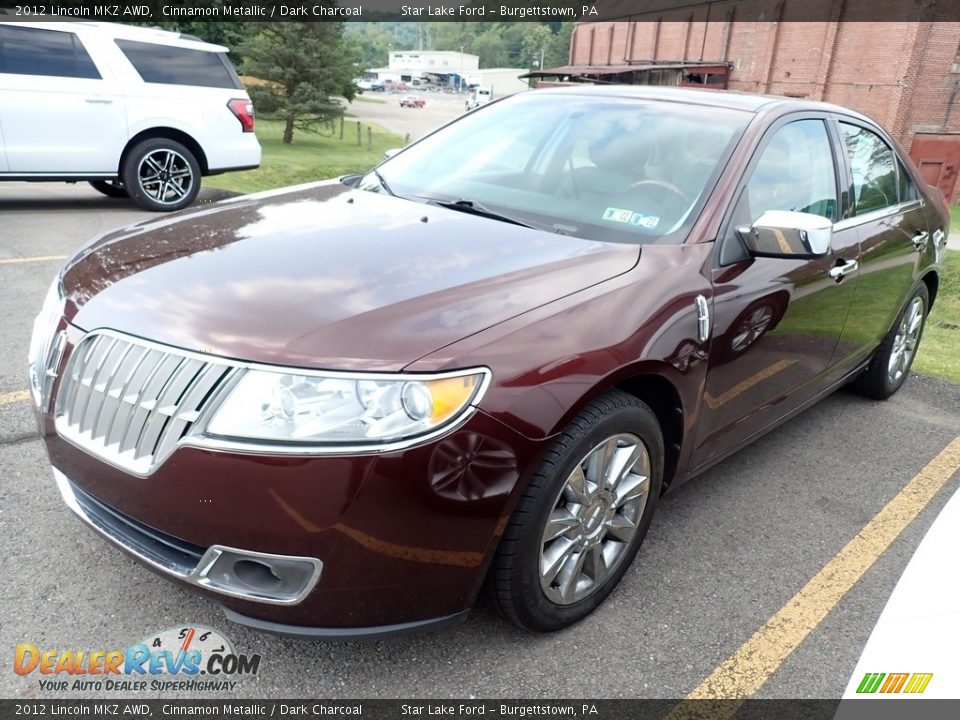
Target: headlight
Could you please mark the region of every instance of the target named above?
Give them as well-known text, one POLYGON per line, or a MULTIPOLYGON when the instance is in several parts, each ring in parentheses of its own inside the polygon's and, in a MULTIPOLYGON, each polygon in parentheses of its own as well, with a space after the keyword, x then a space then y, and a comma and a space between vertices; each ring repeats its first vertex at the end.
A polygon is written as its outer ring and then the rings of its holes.
MULTIPOLYGON (((42 408, 46 406, 56 367, 49 367, 52 358, 51 345, 56 328, 62 318, 64 298, 61 291, 59 274, 49 287, 42 307, 34 322, 28 358, 31 389, 35 403, 42 408)), ((59 360, 59 352, 56 359, 59 360)))
POLYGON ((383 444, 425 435, 456 422, 478 403, 488 383, 489 373, 486 369, 475 369, 429 376, 416 375, 314 374, 307 375, 248 369, 230 391, 204 429, 204 435, 240 440, 254 440, 301 445, 383 444))

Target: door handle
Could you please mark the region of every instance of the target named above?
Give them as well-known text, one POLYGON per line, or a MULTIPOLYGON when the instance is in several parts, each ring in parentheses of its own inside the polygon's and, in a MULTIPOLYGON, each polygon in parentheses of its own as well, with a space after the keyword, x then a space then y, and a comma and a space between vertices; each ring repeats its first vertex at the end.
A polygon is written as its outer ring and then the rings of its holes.
POLYGON ((91 98, 86 98, 86 102, 92 104, 112 104, 114 100, 107 98, 100 98, 95 97, 91 98))
POLYGON ((857 260, 853 259, 844 262, 829 270, 827 274, 838 282, 842 281, 847 273, 851 273, 857 270, 859 265, 857 260))
POLYGON ((929 233, 926 231, 918 231, 911 239, 914 249, 922 253, 926 249, 929 238, 929 233))

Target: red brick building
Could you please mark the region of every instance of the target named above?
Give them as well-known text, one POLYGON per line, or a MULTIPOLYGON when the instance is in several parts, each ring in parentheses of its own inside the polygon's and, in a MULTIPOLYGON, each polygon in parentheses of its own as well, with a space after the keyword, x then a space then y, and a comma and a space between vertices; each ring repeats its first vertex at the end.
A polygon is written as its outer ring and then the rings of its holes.
POLYGON ((614 21, 577 23, 571 41, 569 66, 555 69, 554 78, 685 85, 696 84, 828 101, 857 109, 882 123, 910 153, 929 183, 937 185, 955 202, 960 201, 960 183, 956 182, 960 164, 960 22, 956 22, 956 0, 949 0, 938 18, 936 2, 917 3, 909 13, 901 8, 911 6, 911 0, 898 0, 902 7, 882 21, 855 21, 850 18, 874 17, 884 0, 692 0, 681 8, 645 9, 658 4, 652 0, 623 1, 624 13, 614 21))

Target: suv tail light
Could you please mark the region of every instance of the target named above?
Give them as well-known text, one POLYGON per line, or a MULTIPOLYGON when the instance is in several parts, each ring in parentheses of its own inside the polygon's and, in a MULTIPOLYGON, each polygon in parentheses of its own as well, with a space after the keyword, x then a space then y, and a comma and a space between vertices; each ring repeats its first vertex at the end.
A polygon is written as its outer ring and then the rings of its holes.
POLYGON ((232 99, 227 104, 228 107, 235 116, 240 121, 244 133, 253 132, 255 127, 255 116, 253 103, 247 99, 232 99))

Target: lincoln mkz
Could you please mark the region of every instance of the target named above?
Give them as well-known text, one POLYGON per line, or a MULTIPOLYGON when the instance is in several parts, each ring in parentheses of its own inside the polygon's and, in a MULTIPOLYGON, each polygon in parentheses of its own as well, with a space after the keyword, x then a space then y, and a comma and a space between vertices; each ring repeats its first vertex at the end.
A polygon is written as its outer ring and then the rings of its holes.
POLYGON ((69 508, 108 540, 159 573, 218 601, 232 620, 267 631, 319 638, 371 637, 450 624, 464 617, 482 590, 511 621, 534 631, 558 630, 589 615, 623 579, 663 495, 845 384, 876 400, 892 396, 906 380, 936 293, 948 219, 946 206, 882 127, 845 108, 786 98, 663 88, 580 87, 535 91, 492 102, 398 152, 369 173, 237 198, 114 231, 88 242, 58 272, 36 322, 29 359, 33 396, 57 487, 69 508))

